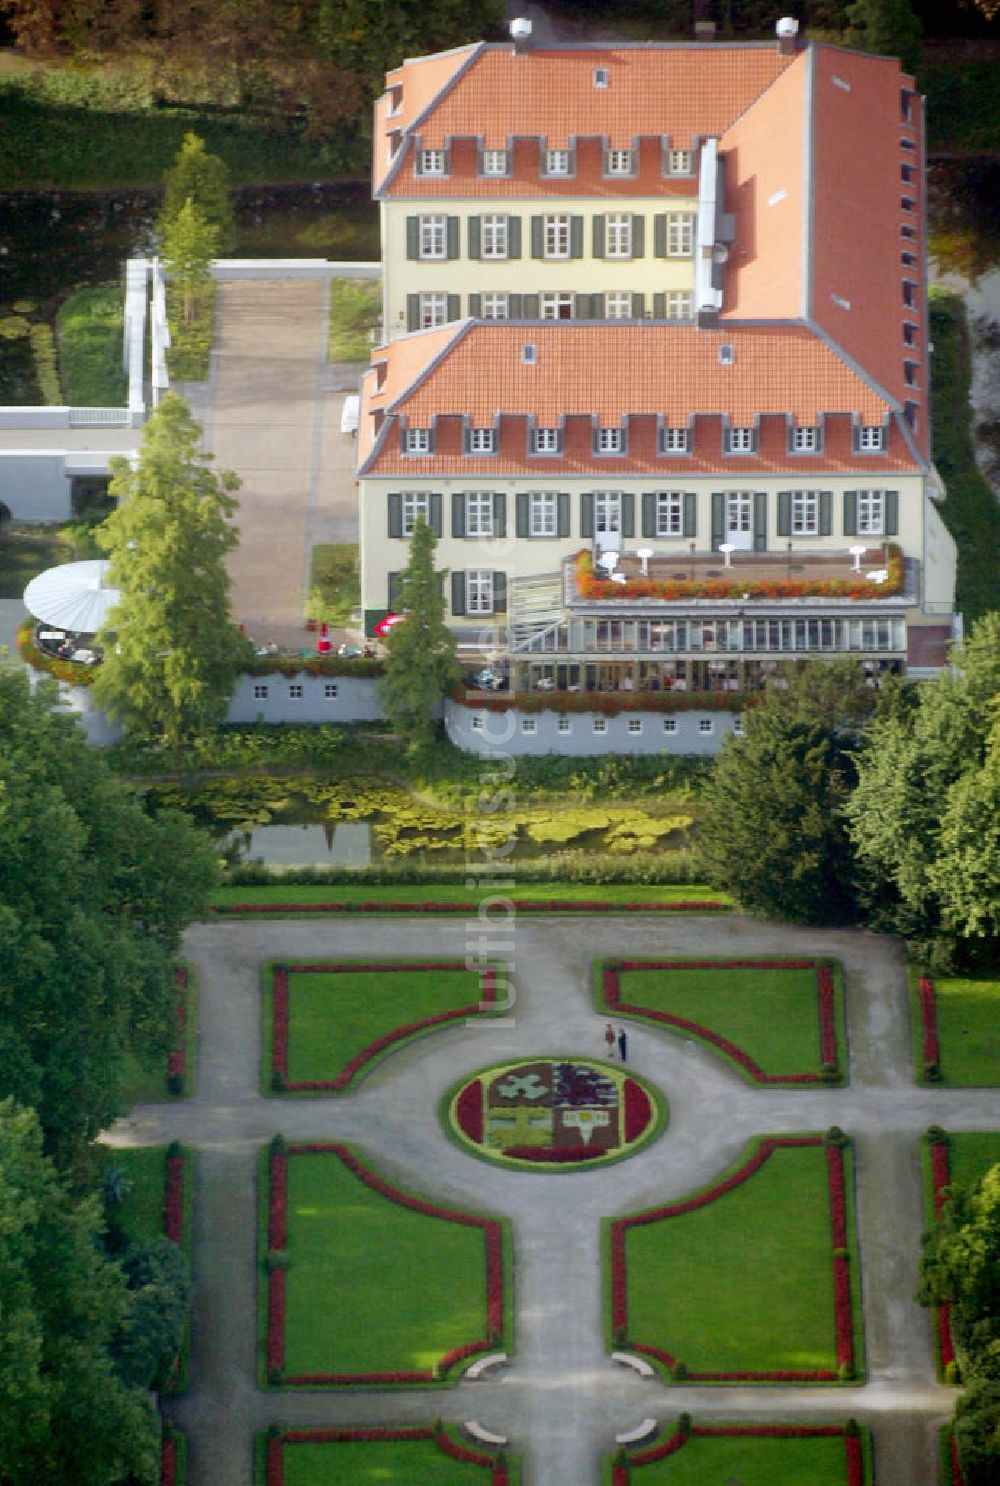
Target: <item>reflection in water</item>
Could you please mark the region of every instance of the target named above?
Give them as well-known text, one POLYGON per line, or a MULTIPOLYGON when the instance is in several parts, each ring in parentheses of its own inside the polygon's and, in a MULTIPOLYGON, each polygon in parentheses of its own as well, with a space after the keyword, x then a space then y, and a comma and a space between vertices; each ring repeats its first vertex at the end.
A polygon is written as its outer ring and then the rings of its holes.
POLYGON ((335 865, 349 867, 365 867, 372 860, 371 831, 369 824, 360 822, 345 822, 336 824, 270 825, 259 826, 251 831, 234 833, 221 844, 222 853, 232 862, 260 861, 269 866, 292 866, 335 865))

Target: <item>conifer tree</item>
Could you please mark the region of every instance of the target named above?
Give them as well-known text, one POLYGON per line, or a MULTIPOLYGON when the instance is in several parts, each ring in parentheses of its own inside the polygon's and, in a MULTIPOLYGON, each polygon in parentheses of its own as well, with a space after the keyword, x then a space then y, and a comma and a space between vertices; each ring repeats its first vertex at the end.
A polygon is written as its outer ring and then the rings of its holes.
POLYGON ((381 700, 388 719, 414 752, 432 743, 436 733, 435 710, 445 693, 462 678, 455 653, 455 641, 445 623, 441 575, 434 568, 435 535, 422 517, 414 525, 408 566, 402 576, 401 607, 407 618, 390 631, 385 676, 380 688, 381 700))

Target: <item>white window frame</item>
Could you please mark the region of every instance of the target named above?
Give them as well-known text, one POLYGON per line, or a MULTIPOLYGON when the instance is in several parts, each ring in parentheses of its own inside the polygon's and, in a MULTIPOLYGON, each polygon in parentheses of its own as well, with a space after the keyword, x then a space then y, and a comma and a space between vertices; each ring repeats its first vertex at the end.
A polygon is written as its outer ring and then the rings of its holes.
POLYGON ((601 491, 594 493, 594 527, 595 535, 620 537, 622 529, 622 495, 620 491, 601 491))
POLYGON ((481 218, 481 235, 480 248, 482 260, 507 260, 509 248, 509 217, 504 214, 487 214, 481 218))
POLYGON ((447 323, 448 315, 447 292, 421 292, 419 298, 419 319, 421 328, 433 328, 447 323))
POLYGON ((556 492, 531 492, 529 496, 528 509, 529 514, 528 529, 530 537, 554 537, 558 535, 558 497, 556 492))
POLYGON ((799 537, 804 536, 815 536, 819 534, 820 493, 816 491, 795 490, 791 495, 791 535, 799 537))
POLYGON ((572 293, 561 291, 547 291, 540 294, 539 310, 541 319, 549 321, 565 321, 573 318, 574 304, 574 297, 572 293), (567 315, 561 312, 568 309, 567 315))
POLYGON ((631 292, 610 292, 605 295, 605 318, 610 319, 631 319, 633 297, 631 292))
POLYGON ((430 494, 426 492, 403 492, 401 499, 401 530, 404 537, 411 537, 417 521, 422 518, 429 525, 430 511, 430 494))
POLYGON ((657 492, 655 498, 655 533, 657 537, 675 537, 683 535, 683 517, 684 511, 683 492, 675 491, 657 492))
POLYGON ((691 291, 667 291, 665 295, 665 306, 666 318, 673 320, 691 319, 693 311, 693 297, 691 291))
POLYGON ((728 428, 727 439, 727 452, 731 454, 753 454, 755 445, 755 429, 751 426, 737 426, 728 428))
POLYGON ((496 321, 509 319, 509 295, 505 292, 492 292, 483 294, 481 298, 481 311, 483 319, 496 321))
POLYGON ((560 213, 543 216, 543 258, 553 260, 564 260, 570 258, 571 218, 570 214, 560 213))
POLYGON ((885 516, 885 491, 880 489, 857 490, 857 535, 880 536, 884 534, 885 516))
POLYGON ((797 454, 811 454, 820 452, 820 431, 818 425, 797 425, 792 428, 791 451, 797 454))
POLYGON ((492 492, 470 492, 465 495, 465 535, 469 538, 492 538, 494 534, 494 498, 492 492))
POLYGON ((521 732, 525 735, 533 735, 537 734, 537 719, 534 717, 522 717, 521 722, 521 732))
POLYGON ((630 213, 610 213, 605 216, 605 257, 611 259, 632 259, 632 217, 630 213))
POLYGON ((693 257, 695 215, 689 212, 666 213, 666 257, 693 257))
POLYGON ((556 454, 560 452, 561 437, 559 428, 537 427, 532 432, 532 452, 536 454, 556 454))
POLYGON ((430 428, 407 428, 406 433, 406 454, 428 454, 431 450, 430 428))
POLYGON ((435 176, 439 177, 447 175, 447 158, 445 149, 421 149, 418 155, 418 174, 422 176, 435 176))
POLYGON ((469 615, 492 615, 494 611, 493 576, 493 569, 467 569, 466 574, 466 610, 469 615))
POLYGON ((693 169, 694 151, 689 149, 681 149, 669 148, 667 155, 667 169, 669 175, 692 175, 693 169))
POLYGON ((708 718, 701 718, 699 721, 699 734, 706 736, 714 734, 714 719, 708 718))
POLYGON ((481 157, 481 173, 485 176, 495 177, 508 175, 508 151, 504 149, 483 149, 481 157))
POLYGON ((564 177, 571 174, 571 152, 567 149, 545 149, 543 157, 543 173, 547 176, 564 177))
POLYGON ((643 719, 636 717, 630 717, 627 721, 627 731, 629 735, 637 736, 643 734, 643 719))
POLYGON ((338 682, 326 682, 324 685, 324 699, 329 700, 333 700, 338 698, 339 686, 338 682))
POLYGON ((634 171, 634 150, 630 149, 608 149, 606 160, 606 175, 616 177, 631 176, 634 171))
POLYGON ((418 216, 419 232, 419 258, 423 260, 441 261, 447 259, 447 217, 443 214, 428 214, 418 216))
POLYGON ((491 428, 471 428, 469 432, 469 444, 468 453, 473 454, 491 454, 495 452, 495 430, 491 428))
POLYGON ((743 724, 742 716, 738 715, 733 719, 733 734, 738 737, 745 737, 745 730, 743 724))
POLYGON ((557 733, 563 735, 571 734, 572 730, 572 720, 568 714, 558 714, 557 719, 557 733))
POLYGON ((725 495, 724 515, 725 521, 725 530, 728 541, 731 533, 752 534, 753 510, 753 491, 727 491, 725 495))
POLYGON ((269 691, 267 684, 255 684, 253 687, 253 700, 264 700, 268 699, 269 691))
POLYGON ((607 730, 607 717, 600 716, 592 718, 592 731, 595 735, 600 734, 606 734, 607 730))
POLYGON ((623 430, 619 427, 599 427, 597 433, 596 452, 600 454, 622 454, 624 446, 623 430))
POLYGON ((304 699, 304 687, 302 683, 298 683, 290 682, 288 688, 288 696, 290 701, 300 701, 304 699))
POLYGON ((674 427, 668 426, 663 428, 661 437, 662 451, 667 454, 688 453, 690 445, 689 431, 687 427, 674 427))
POLYGON ((882 452, 885 446, 884 431, 882 425, 861 425, 858 444, 859 449, 866 452, 882 452))
POLYGON ((672 735, 677 733, 678 729, 677 719, 672 717, 663 717, 663 733, 672 735))

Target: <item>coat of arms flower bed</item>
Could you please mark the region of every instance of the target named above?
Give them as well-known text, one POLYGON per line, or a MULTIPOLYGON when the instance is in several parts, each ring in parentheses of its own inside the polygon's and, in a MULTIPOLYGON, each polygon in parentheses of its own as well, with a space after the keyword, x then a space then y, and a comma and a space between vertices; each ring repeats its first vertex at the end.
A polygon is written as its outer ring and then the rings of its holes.
POLYGON ((749 1082, 770 1085, 803 1085, 842 1082, 846 1060, 843 1054, 842 973, 837 962, 808 959, 680 959, 607 961, 598 966, 597 1003, 614 1016, 645 1021, 703 1042, 729 1059, 749 1082))
POLYGON ((509 1349, 510 1252, 505 1221, 436 1204, 405 1191, 375 1171, 350 1148, 340 1144, 287 1144, 276 1136, 266 1156, 266 1203, 260 1240, 266 1281, 265 1353, 267 1382, 277 1386, 436 1386, 454 1381, 463 1364, 494 1348, 509 1349))
POLYGON ((655 1486, 668 1480, 684 1486, 694 1482, 732 1480, 766 1481, 769 1486, 799 1486, 799 1482, 820 1480, 832 1486, 865 1486, 870 1480, 870 1440, 854 1420, 844 1424, 693 1425, 688 1415, 682 1415, 676 1428, 661 1442, 629 1452, 622 1458, 616 1458, 606 1479, 610 1486, 655 1486))
POLYGON ((279 1093, 340 1093, 355 1087, 377 1062, 406 1042, 449 1023, 497 1014, 506 1008, 508 993, 507 967, 497 961, 480 971, 467 969, 464 960, 418 961, 371 961, 355 960, 270 965, 265 972, 266 1001, 265 1032, 265 1066, 270 1068, 270 1088, 279 1093))
POLYGON ((271 1429, 261 1443, 264 1457, 263 1486, 305 1486, 320 1479, 332 1486, 374 1486, 379 1483, 434 1481, 436 1486, 466 1486, 480 1477, 482 1486, 521 1486, 519 1459, 468 1447, 450 1427, 428 1426, 310 1429, 271 1429))
POLYGON ((441 1109, 446 1127, 471 1154, 505 1165, 531 1169, 577 1169, 620 1159, 643 1147, 663 1125, 663 1102, 646 1083, 611 1065, 578 1058, 541 1057, 525 1062, 509 1063, 484 1069, 450 1089, 441 1109))
POLYGON ((835 1127, 825 1136, 765 1137, 755 1142, 750 1154, 713 1185, 687 1198, 606 1222, 606 1250, 609 1262, 608 1343, 648 1357, 667 1381, 686 1382, 828 1383, 853 1380, 861 1373, 860 1304, 854 1236, 852 1152, 848 1140, 835 1127))

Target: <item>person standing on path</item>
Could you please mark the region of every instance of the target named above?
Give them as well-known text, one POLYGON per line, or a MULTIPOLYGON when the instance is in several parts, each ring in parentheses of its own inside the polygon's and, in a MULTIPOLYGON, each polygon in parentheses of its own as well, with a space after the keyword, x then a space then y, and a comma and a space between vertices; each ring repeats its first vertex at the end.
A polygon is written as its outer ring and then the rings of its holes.
POLYGON ((624 1027, 620 1027, 617 1040, 621 1062, 624 1064, 627 1062, 627 1035, 624 1027))
POLYGON ((609 1021, 606 1025, 604 1034, 607 1047, 607 1055, 609 1059, 614 1057, 615 1034, 613 1026, 609 1021))

